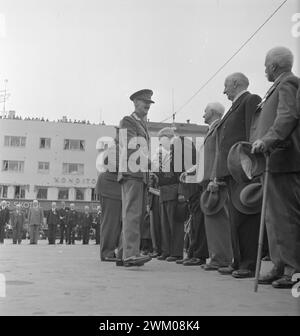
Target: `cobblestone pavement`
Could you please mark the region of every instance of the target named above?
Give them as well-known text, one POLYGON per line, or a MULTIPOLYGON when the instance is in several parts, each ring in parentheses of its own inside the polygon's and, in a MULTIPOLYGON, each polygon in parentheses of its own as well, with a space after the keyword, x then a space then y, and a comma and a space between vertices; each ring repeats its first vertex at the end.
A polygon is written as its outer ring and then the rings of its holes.
MULTIPOLYGON (((208 272, 203 270, 198 266, 188 267, 154 259, 142 267, 130 268, 116 267, 114 263, 100 262, 99 257, 99 246, 93 242, 89 245, 63 245, 49 246, 46 241, 39 241, 39 245, 29 245, 27 240, 20 245, 12 245, 11 240, 6 240, 4 245, 0 245, 0 273, 6 278, 6 296, 0 291, 0 315, 149 315, 300 315, 300 298, 294 298, 289 289, 278 290, 268 286, 260 286, 257 294, 253 292, 253 279, 236 280, 229 276, 223 276, 215 272, 208 272)), ((263 272, 270 268, 270 263, 263 262, 263 272)))

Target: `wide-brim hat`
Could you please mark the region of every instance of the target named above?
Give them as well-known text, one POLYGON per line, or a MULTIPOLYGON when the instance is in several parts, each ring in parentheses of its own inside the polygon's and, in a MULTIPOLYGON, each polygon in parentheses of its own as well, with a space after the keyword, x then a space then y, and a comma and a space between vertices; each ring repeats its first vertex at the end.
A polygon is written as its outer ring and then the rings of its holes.
POLYGON ((134 93, 130 96, 130 100, 135 101, 133 100, 137 100, 135 99, 146 101, 152 103, 156 103, 151 99, 154 91, 147 89, 142 89, 144 90, 140 90, 134 93))
POLYGON ((231 193, 231 200, 235 208, 240 212, 247 215, 256 214, 261 212, 262 202, 262 187, 261 183, 240 183, 234 182, 231 193))
POLYGON ((202 210, 205 215, 213 215, 218 213, 223 207, 228 197, 227 189, 223 187, 219 187, 218 191, 214 192, 213 192, 206 190, 202 193, 200 201, 200 205, 202 210))
POLYGON ((233 145, 230 150, 228 155, 227 162, 228 169, 230 173, 236 182, 248 182, 252 180, 256 177, 262 175, 265 170, 266 161, 264 154, 260 153, 251 153, 252 146, 253 145, 249 142, 240 141, 233 145))

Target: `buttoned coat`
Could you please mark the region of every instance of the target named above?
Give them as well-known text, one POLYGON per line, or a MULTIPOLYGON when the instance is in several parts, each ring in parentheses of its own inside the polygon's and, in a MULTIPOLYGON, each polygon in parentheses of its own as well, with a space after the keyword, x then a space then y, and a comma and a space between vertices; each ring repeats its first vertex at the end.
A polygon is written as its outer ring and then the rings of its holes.
POLYGON ((230 175, 227 166, 227 159, 229 151, 234 144, 240 141, 249 141, 250 129, 253 116, 261 99, 258 95, 245 92, 234 102, 232 106, 217 126, 216 128, 217 134, 217 147, 216 149, 217 153, 215 167, 215 176, 218 178, 222 178, 230 175))
MULTIPOLYGON (((299 87, 299 79, 290 72, 283 74, 277 82, 272 86, 263 100, 261 107, 257 109, 253 121, 251 128, 251 135, 250 140, 253 141, 260 139, 264 141, 267 149, 271 151, 270 160, 270 171, 274 173, 295 172, 300 171, 300 126, 299 122, 300 116, 300 112, 297 106, 297 91, 299 87)), ((299 91, 298 98, 299 100, 299 91)))

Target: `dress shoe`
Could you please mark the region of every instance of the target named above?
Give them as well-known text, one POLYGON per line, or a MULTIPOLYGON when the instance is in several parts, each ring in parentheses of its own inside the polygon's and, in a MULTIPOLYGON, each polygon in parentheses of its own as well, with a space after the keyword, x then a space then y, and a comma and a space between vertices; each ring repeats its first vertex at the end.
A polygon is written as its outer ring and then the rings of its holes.
POLYGON ((253 278, 254 276, 254 271, 253 271, 246 269, 238 269, 240 270, 236 270, 232 272, 232 276, 235 278, 253 278))
POLYGON ((157 252, 152 252, 151 254, 150 252, 150 257, 153 258, 157 258, 159 255, 159 253, 157 252))
POLYGON ((126 267, 137 266, 141 266, 147 262, 151 261, 152 258, 149 256, 138 256, 136 257, 135 257, 124 260, 124 266, 126 267))
POLYGON ((209 264, 205 264, 201 266, 205 271, 217 271, 219 268, 219 266, 209 264))
POLYGON ((166 258, 166 261, 169 262, 176 262, 176 261, 181 259, 181 257, 171 256, 170 256, 166 258))
POLYGON ((165 260, 170 256, 162 254, 161 256, 157 257, 157 260, 165 260))
POLYGON ((106 257, 101 261, 108 262, 116 262, 117 260, 117 258, 115 257, 106 257))
POLYGON ((176 259, 176 264, 183 264, 185 262, 190 260, 190 258, 182 258, 177 260, 176 259))
POLYGON ((283 277, 279 278, 279 279, 272 282, 272 287, 277 288, 283 288, 288 289, 293 287, 296 282, 297 281, 292 281, 292 277, 288 275, 284 275, 283 277))
POLYGON ((275 268, 272 268, 270 272, 265 275, 259 277, 258 282, 258 284, 271 284, 275 281, 283 277, 283 271, 278 270, 274 267, 275 268))
POLYGON ((193 258, 191 259, 183 262, 184 267, 185 266, 200 266, 206 263, 205 262, 203 259, 197 258, 193 258))
POLYGON ((270 261, 271 260, 269 256, 270 255, 267 255, 263 257, 262 260, 263 261, 270 261))
POLYGON ((223 275, 232 275, 233 271, 235 271, 235 269, 230 265, 226 267, 220 267, 218 270, 219 273, 223 275))

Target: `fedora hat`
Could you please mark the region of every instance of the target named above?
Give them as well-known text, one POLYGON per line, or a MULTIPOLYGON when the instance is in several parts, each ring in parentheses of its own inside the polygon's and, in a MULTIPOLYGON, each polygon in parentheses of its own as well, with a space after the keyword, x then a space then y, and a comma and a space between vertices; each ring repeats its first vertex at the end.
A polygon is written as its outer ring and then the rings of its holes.
POLYGON ((264 154, 260 153, 251 153, 252 146, 253 145, 249 142, 240 141, 233 145, 230 150, 228 155, 227 162, 228 169, 230 173, 236 182, 248 182, 252 180, 263 173, 265 169, 265 158, 264 154))
POLYGON ((240 199, 242 204, 248 207, 259 208, 261 208, 262 204, 263 191, 262 184, 257 182, 250 184, 243 188, 240 194, 240 199))
POLYGON ((247 215, 256 214, 261 212, 262 202, 262 187, 261 183, 240 183, 234 182, 232 188, 231 200, 235 208, 240 212, 244 214, 249 214, 247 215))
POLYGON ((135 99, 146 101, 152 103, 156 103, 151 99, 154 91, 147 89, 142 89, 144 90, 140 90, 134 93, 130 96, 130 100, 135 101, 133 100, 137 100, 135 99))
POLYGON ((207 215, 213 215, 218 213, 223 207, 226 201, 228 196, 227 191, 227 189, 223 187, 219 187, 219 191, 213 192, 206 190, 202 193, 200 201, 201 208, 204 214, 207 215))

